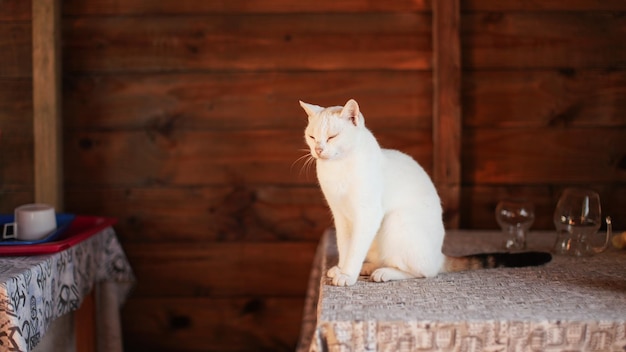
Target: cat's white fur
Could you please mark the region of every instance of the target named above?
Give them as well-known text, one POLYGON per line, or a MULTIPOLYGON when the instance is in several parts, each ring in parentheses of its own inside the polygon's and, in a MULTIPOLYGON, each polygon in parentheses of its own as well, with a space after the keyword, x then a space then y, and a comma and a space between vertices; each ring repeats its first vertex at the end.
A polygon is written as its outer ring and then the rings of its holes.
POLYGON ((316 162, 318 180, 334 218, 340 262, 326 272, 336 286, 354 285, 360 274, 369 275, 373 281, 379 282, 417 277, 433 277, 443 270, 445 258, 442 247, 445 232, 442 217, 442 208, 439 196, 430 178, 420 165, 408 155, 396 150, 382 149, 372 133, 366 128, 364 119, 355 100, 349 100, 345 105, 327 108, 300 102, 308 117, 308 124, 305 130, 305 139, 316 162))

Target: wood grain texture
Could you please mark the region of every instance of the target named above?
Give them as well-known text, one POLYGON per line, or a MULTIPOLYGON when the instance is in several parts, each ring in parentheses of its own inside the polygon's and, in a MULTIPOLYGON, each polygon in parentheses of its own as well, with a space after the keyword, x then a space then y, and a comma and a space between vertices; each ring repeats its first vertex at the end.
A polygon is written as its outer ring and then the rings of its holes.
MULTIPOLYGON (((0 140, 0 148, 3 150, 0 153, 0 182, 2 189, 14 187, 33 187, 33 142, 32 133, 30 137, 19 136, 21 135, 12 136, 3 130, 0 140)), ((5 131, 10 133, 10 130, 5 131)))
MULTIPOLYGON (((256 130, 252 131, 196 131, 180 130, 169 124, 163 124, 141 131, 116 131, 88 132, 68 131, 65 140, 65 151, 66 182, 76 186, 152 186, 175 185, 181 186, 258 184, 289 185, 310 185, 316 183, 315 179, 301 174, 298 158, 307 153, 301 131, 256 130)), ((377 137, 383 146, 404 151, 418 160, 428 172, 432 172, 432 141, 430 130, 403 131, 394 130, 377 133, 377 137)))
POLYGON ((131 299, 124 307, 122 313, 122 321, 126 334, 133 338, 126 339, 125 350, 132 351, 291 351, 295 349, 301 323, 302 313, 303 297, 283 297, 269 298, 251 296, 232 298, 151 298, 131 299))
POLYGON ((460 2, 464 11, 534 11, 539 12, 562 11, 572 12, 573 11, 621 11, 626 10, 626 3, 621 0, 604 0, 600 1, 588 0, 570 0, 566 1, 560 0, 544 0, 538 1, 516 0, 500 1, 502 0, 468 0, 460 2))
POLYGON ((5 77, 10 77, 14 78, 21 77, 31 77, 32 65, 32 49, 31 24, 22 22, 8 22, 6 23, 0 22, 0 78, 5 77))
POLYGON ((34 202, 33 173, 33 138, 32 103, 32 82, 30 78, 0 78, 0 213, 12 213, 16 206, 23 204, 34 202))
POLYGON ((265 1, 261 0, 236 0, 206 1, 184 0, 148 1, 100 0, 85 1, 75 0, 66 0, 63 7, 64 13, 75 16, 102 15, 187 15, 222 13, 329 13, 338 12, 342 13, 365 12, 406 12, 425 11, 430 8, 430 0, 401 0, 379 1, 347 0, 343 1, 319 0, 314 2, 302 1, 278 0, 265 1))
POLYGON ((35 201, 39 203, 51 204, 57 211, 63 211, 63 180, 62 137, 61 79, 61 37, 60 0, 42 0, 33 2, 32 14, 33 54, 33 127, 34 149, 34 175, 35 201))
POLYGON ((31 1, 17 0, 4 0, 0 2, 0 22, 5 22, 28 21, 31 17, 31 1))
POLYGON ((32 138, 32 80, 29 78, 0 78, 0 129, 5 136, 21 136, 27 138, 32 138))
POLYGON ((581 184, 599 182, 613 183, 626 181, 626 128, 571 128, 551 129, 529 128, 527 129, 489 129, 465 130, 463 138, 463 181, 469 184, 494 185, 563 184, 581 184))
POLYGON ((611 12, 559 12, 555 13, 537 12, 504 12, 492 13, 466 13, 462 19, 462 45, 463 59, 462 66, 466 69, 520 69, 543 68, 588 68, 623 69, 626 65, 626 46, 616 44, 622 42, 626 34, 626 16, 611 12))
POLYGON ((259 296, 303 296, 307 284, 309 271, 317 244, 313 242, 279 242, 183 243, 176 240, 176 234, 172 232, 172 240, 168 243, 156 243, 124 244, 124 249, 132 265, 138 281, 133 293, 133 297, 214 297, 259 296))
POLYGON ((257 73, 226 72, 166 74, 66 76, 64 87, 64 122, 69 128, 90 130, 105 129, 144 129, 154 125, 173 124, 177 129, 204 130, 251 130, 258 129, 299 130, 303 131, 306 125, 306 115, 298 104, 300 100, 324 106, 343 105, 350 98, 355 98, 359 103, 366 118, 367 127, 375 131, 398 129, 430 129, 432 124, 432 77, 429 71, 381 71, 287 72, 277 71, 257 73))
POLYGON ((204 70, 350 70, 374 69, 397 70, 424 70, 430 68, 431 42, 430 15, 417 13, 367 13, 363 14, 330 14, 318 15, 302 14, 280 15, 226 15, 173 17, 107 18, 70 18, 64 22, 64 64, 67 72, 150 72, 204 70))
MULTIPOLYGON (((31 203, 34 201, 34 190, 32 185, 21 185, 17 186, 2 184, 0 191, 0 213, 5 214, 11 214, 17 206, 24 204, 31 203)), ((2 164, 2 157, 0 154, 0 165, 2 164)), ((2 167, 0 166, 0 174, 2 171, 2 167)))
POLYGON ((460 94, 461 84, 461 68, 460 35, 459 31, 460 21, 459 0, 439 0, 434 3, 433 10, 433 77, 434 100, 433 105, 433 180, 441 197, 444 211, 444 221, 447 228, 458 228, 459 222, 459 206, 461 175, 460 150, 461 144, 461 131, 462 127, 460 94))
POLYGON ((466 128, 530 128, 579 127, 626 127, 626 70, 615 71, 589 70, 529 70, 515 71, 491 70, 467 72, 463 78, 463 90, 462 103, 464 111, 463 123, 466 128))
POLYGON ((81 189, 68 188, 66 194, 66 209, 71 212, 117 217, 119 221, 115 230, 124 243, 151 243, 176 241, 183 243, 191 243, 221 241, 306 241, 317 242, 320 236, 332 223, 330 213, 318 186, 303 187, 259 186, 243 184, 235 186, 194 187, 115 188, 105 187, 81 189))

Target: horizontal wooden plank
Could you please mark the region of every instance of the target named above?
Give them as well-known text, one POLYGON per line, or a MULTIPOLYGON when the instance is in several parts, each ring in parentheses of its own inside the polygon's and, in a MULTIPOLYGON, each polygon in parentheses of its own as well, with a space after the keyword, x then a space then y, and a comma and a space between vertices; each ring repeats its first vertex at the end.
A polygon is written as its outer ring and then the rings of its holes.
POLYGON ((471 13, 462 15, 462 68, 467 69, 496 69, 507 68, 518 69, 541 68, 626 68, 626 46, 620 44, 626 36, 626 16, 609 12, 562 12, 556 13, 514 12, 512 13, 471 13))
POLYGON ((556 183, 583 183, 622 182, 626 181, 626 128, 598 128, 530 129, 487 129, 465 130, 463 136, 462 160, 463 170, 463 182, 467 184, 484 185, 492 184, 517 185, 556 183))
POLYGON ((101 76, 66 76, 64 87, 64 123, 67 128, 96 129, 124 129, 149 128, 164 121, 173 120, 180 128, 221 130, 238 129, 304 129, 306 116, 298 104, 300 100, 324 106, 342 105, 350 98, 355 98, 360 104, 368 126, 374 129, 430 129, 432 125, 432 79, 430 71, 336 71, 332 72, 197 73, 181 74, 124 75, 101 76))
POLYGON ((68 186, 65 195, 67 212, 117 217, 119 221, 115 228, 119 238, 125 243, 138 242, 170 242, 173 238, 182 242, 221 241, 317 241, 324 230, 332 224, 329 210, 318 187, 258 187, 243 184, 238 186, 178 188, 118 188, 78 189, 68 186))
POLYGON ((525 198, 533 202, 535 206, 535 221, 531 228, 537 230, 555 230, 552 218, 558 199, 565 188, 572 186, 589 188, 598 192, 600 196, 603 216, 612 215, 614 229, 620 231, 626 230, 626 219, 623 215, 626 208, 626 185, 617 183, 604 183, 571 184, 563 183, 550 185, 549 184, 532 186, 522 185, 490 186, 477 185, 464 187, 462 191, 461 212, 461 228, 468 229, 498 229, 495 217, 495 209, 499 200, 510 198, 525 198))
POLYGON ((160 298, 130 299, 123 309, 121 314, 125 349, 131 351, 294 351, 300 330, 304 299, 299 297, 261 298, 257 297, 216 299, 210 298, 183 298, 166 299, 160 298))
POLYGON ((124 248, 137 278, 137 284, 134 290, 134 297, 171 297, 175 296, 200 297, 274 296, 296 296, 303 297, 306 289, 308 277, 317 243, 313 242, 239 242, 221 243, 217 242, 183 243, 176 238, 176 234, 172 233, 171 242, 155 244, 150 243, 124 244, 124 248))
POLYGON ((273 0, 269 1, 259 0, 203 1, 194 0, 134 1, 112 0, 95 0, 87 2, 78 0, 64 0, 63 13, 69 15, 164 15, 187 15, 221 13, 303 13, 354 12, 402 12, 425 11, 430 8, 430 0, 401 0, 379 1, 347 0, 343 1, 323 0, 312 2, 305 1, 273 0))
POLYGON ((11 213, 16 206, 33 201, 33 135, 32 112, 32 87, 30 79, 16 78, 0 78, 0 211, 11 213))
POLYGON ((604 0, 600 1, 588 0, 544 0, 538 1, 516 0, 509 0, 505 1, 497 0, 467 0, 461 2, 463 11, 569 11, 622 11, 626 10, 626 3, 622 0, 604 0))
POLYGON ((19 205, 32 202, 34 198, 33 190, 33 157, 32 84, 30 78, 0 78, 0 213, 12 213, 13 209, 19 205))
POLYGON ((66 72, 143 72, 197 70, 357 70, 362 69, 417 70, 430 68, 431 42, 430 15, 417 13, 365 13, 361 14, 328 14, 318 15, 302 14, 280 15, 225 15, 154 17, 129 18, 125 17, 105 18, 71 18, 64 21, 64 68, 66 72))
MULTIPOLYGON (((5 184, 0 181, 0 213, 5 214, 12 214, 15 208, 21 205, 34 202, 34 189, 33 185, 9 185, 5 184)), ((2 162, 2 158, 0 155, 0 163, 2 162)))
POLYGON ((32 127, 33 110, 32 99, 32 79, 28 78, 0 78, 0 130, 4 131, 4 134, 28 136, 33 134, 32 127))
POLYGON ((614 71, 588 70, 523 70, 517 71, 499 70, 491 71, 467 71, 463 78, 462 101, 464 126, 469 127, 549 127, 564 126, 587 127, 626 127, 626 70, 614 71))
POLYGON ((0 78, 5 77, 31 77, 32 65, 32 47, 31 24, 27 22, 8 22, 6 23, 0 22, 0 78))
MULTIPOLYGON (((179 130, 175 123, 170 122, 141 131, 101 131, 95 132, 65 131, 65 182, 77 187, 90 186, 146 186, 163 185, 178 186, 262 184, 299 184, 312 185, 316 183, 315 179, 300 172, 303 161, 296 160, 306 154, 303 131, 278 131, 268 130, 224 132, 179 130)), ((432 138, 430 130, 394 131, 375 132, 382 146, 401 150, 411 155, 422 164, 427 171, 432 171, 432 138)))
POLYGON ((32 186, 33 182, 33 141, 32 134, 29 136, 20 135, 18 131, 14 136, 12 133, 16 129, 2 129, 2 136, 0 136, 0 187, 22 187, 26 185, 32 186))
POLYGON ((4 0, 0 2, 0 22, 9 21, 25 21, 30 20, 31 16, 31 1, 17 0, 4 0))

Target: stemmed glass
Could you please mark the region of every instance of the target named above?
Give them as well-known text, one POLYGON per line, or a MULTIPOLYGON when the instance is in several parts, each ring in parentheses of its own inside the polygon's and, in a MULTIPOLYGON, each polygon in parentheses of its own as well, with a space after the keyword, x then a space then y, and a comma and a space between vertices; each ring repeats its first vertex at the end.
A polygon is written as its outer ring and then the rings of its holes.
POLYGON ((533 223, 535 218, 534 210, 534 206, 532 202, 525 200, 516 200, 510 199, 501 201, 497 204, 496 211, 496 219, 505 234, 505 240, 504 244, 505 248, 512 250, 526 249, 526 234, 533 223))
POLYGON ((610 217, 607 217, 607 234, 603 245, 599 247, 593 247, 598 241, 596 234, 602 223, 600 198, 598 194, 591 190, 576 188, 568 188, 562 194, 557 204, 554 214, 553 219, 557 232, 557 238, 554 248, 555 252, 561 254, 569 254, 577 256, 584 256, 602 252, 607 248, 611 234, 610 217))

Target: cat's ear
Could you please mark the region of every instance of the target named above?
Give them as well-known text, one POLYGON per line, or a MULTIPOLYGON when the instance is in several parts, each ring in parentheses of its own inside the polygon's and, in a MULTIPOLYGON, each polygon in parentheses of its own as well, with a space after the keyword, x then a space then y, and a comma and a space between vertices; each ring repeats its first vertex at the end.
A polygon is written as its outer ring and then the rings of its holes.
POLYGON ((359 119, 360 113, 358 104, 354 99, 350 99, 345 105, 342 110, 340 114, 341 118, 347 119, 353 123, 353 125, 357 126, 359 119))
POLYGON ((325 109, 324 108, 320 106, 306 103, 302 101, 299 101, 300 104, 309 117, 313 116, 325 109))

